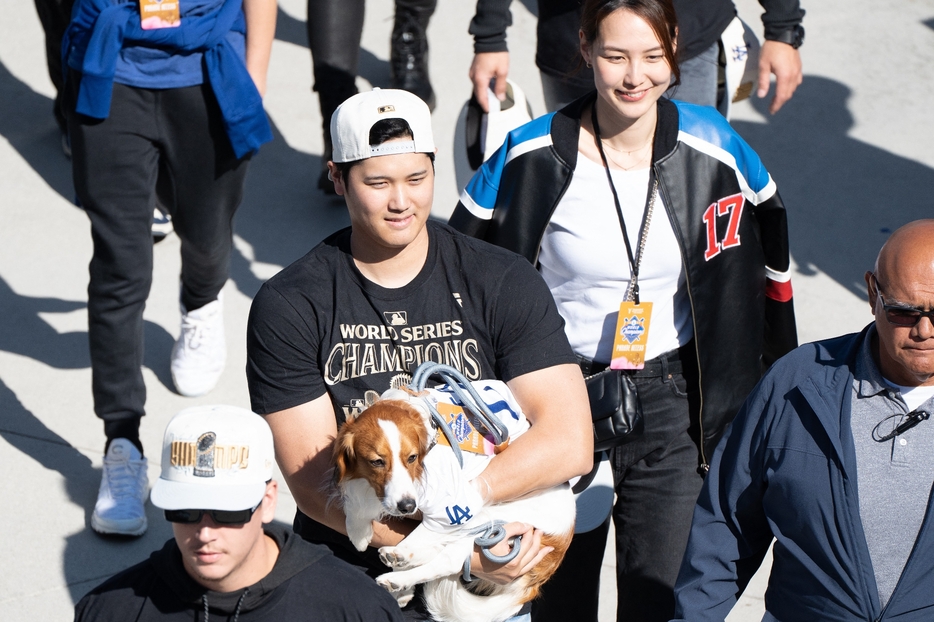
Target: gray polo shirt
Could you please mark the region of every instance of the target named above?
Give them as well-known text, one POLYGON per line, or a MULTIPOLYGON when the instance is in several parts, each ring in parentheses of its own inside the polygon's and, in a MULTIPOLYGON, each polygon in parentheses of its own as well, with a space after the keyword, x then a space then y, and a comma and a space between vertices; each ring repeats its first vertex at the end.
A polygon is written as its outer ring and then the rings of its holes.
MULTIPOLYGON (((901 422, 909 410, 899 391, 884 379, 871 355, 871 341, 877 336, 873 326, 869 331, 857 357, 854 373, 851 427, 856 450, 860 515, 870 554, 881 605, 885 606, 892 594, 915 543, 929 503, 934 475, 934 418, 924 421, 892 439, 881 443, 873 440, 873 431, 878 426, 877 437, 885 435, 901 422)), ((934 397, 920 406, 923 410, 934 411, 934 397)))

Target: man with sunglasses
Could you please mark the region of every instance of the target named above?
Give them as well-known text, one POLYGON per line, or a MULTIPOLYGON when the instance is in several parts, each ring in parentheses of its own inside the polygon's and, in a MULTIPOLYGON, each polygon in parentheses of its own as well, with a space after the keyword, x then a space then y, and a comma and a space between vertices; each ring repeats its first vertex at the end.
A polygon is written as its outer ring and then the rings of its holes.
POLYGON ((76 606, 75 622, 194 620, 319 620, 357 622, 404 620, 395 599, 360 571, 333 556, 326 547, 310 544, 280 525, 273 524, 278 492, 277 482, 273 478, 274 451, 271 431, 263 418, 243 409, 227 406, 201 406, 184 410, 171 420, 165 432, 162 456, 162 473, 151 494, 153 505, 163 509, 175 536, 146 560, 118 574, 87 594, 76 606))
POLYGON ((896 230, 879 252, 874 270, 866 273, 868 300, 875 320, 859 333, 801 346, 775 363, 751 395, 720 442, 695 510, 692 530, 676 587, 676 619, 694 622, 723 621, 775 538, 764 620, 789 622, 821 620, 928 621, 934 618, 934 522, 930 517, 934 476, 934 310, 934 220, 918 220, 896 230))

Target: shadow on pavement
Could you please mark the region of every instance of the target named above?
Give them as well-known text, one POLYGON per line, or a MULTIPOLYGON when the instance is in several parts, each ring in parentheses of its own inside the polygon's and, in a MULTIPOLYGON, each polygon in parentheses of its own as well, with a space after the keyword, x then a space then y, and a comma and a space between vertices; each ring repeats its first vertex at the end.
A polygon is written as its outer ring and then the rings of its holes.
MULTIPOLYGON (((90 367, 87 330, 60 333, 39 314, 63 314, 86 308, 86 302, 24 296, 15 292, 4 279, 0 276, 0 306, 4 311, 5 330, 0 331, 0 350, 28 357, 57 369, 78 369, 90 367)), ((144 339, 145 343, 144 366, 150 369, 162 384, 174 392, 169 366, 170 354, 175 338, 159 325, 149 321, 144 321, 144 339)))
POLYGON ((854 122, 848 109, 849 87, 824 77, 807 76, 790 101, 773 117, 766 112, 769 99, 753 99, 753 106, 768 119, 763 123, 733 121, 733 125, 760 156, 776 183, 788 211, 791 252, 801 271, 808 275, 819 269, 861 298, 865 293, 864 272, 872 267, 879 249, 892 231, 909 221, 932 216, 930 190, 934 185, 934 169, 927 166, 848 136, 854 122))
POLYGON ((72 180, 71 164, 62 151, 61 136, 53 115, 53 99, 34 91, 26 84, 17 78, 0 61, 0 135, 4 136, 25 161, 36 171, 49 186, 68 201, 74 203, 75 196, 72 180))
POLYGON ((278 128, 272 123, 274 140, 262 147, 250 164, 244 198, 235 219, 235 233, 252 247, 253 258, 236 251, 232 254, 230 273, 232 279, 243 294, 252 298, 270 273, 258 274, 252 268, 251 261, 278 266, 286 266, 304 255, 320 241, 333 232, 350 224, 342 198, 326 195, 316 187, 320 164, 320 156, 299 151, 288 145, 278 128))
POLYGON ((46 426, 22 404, 14 392, 0 380, 0 402, 3 406, 3 417, 0 426, 0 436, 13 447, 34 460, 44 468, 57 473, 62 477, 64 489, 70 501, 85 511, 84 529, 67 537, 62 562, 64 579, 74 602, 106 577, 143 559, 171 535, 171 531, 158 510, 147 503, 147 515, 150 526, 147 533, 139 538, 103 537, 90 530, 90 516, 95 502, 100 481, 100 470, 92 466, 91 460, 46 426))

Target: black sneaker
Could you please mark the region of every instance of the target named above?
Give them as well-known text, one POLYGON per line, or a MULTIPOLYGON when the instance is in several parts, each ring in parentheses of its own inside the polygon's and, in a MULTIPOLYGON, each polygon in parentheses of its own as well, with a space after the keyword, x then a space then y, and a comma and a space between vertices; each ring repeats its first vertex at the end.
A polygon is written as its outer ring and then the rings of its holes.
POLYGON ((413 13, 397 10, 391 37, 390 76, 390 84, 392 88, 407 90, 421 98, 428 105, 430 110, 434 110, 436 103, 435 95, 428 76, 428 43, 425 27, 413 13))

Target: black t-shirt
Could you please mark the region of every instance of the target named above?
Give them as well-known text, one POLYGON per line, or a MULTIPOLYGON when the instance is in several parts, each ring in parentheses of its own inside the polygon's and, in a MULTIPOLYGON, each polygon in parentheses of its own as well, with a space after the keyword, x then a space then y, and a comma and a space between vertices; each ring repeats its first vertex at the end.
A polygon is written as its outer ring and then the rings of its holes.
MULTIPOLYGON (((564 363, 577 363, 564 332, 564 323, 542 278, 525 257, 464 235, 443 224, 428 221, 429 247, 426 263, 415 278, 402 288, 386 289, 366 279, 355 266, 349 249, 350 229, 340 230, 266 283, 254 299, 247 328, 247 376, 253 410, 262 415, 297 406, 329 393, 339 426, 349 413, 362 409, 366 391, 381 392, 410 383, 412 371, 427 360, 453 365, 469 379, 495 378, 507 381, 524 374, 564 363)), ((328 544, 339 557, 366 568, 373 576, 386 571, 371 548, 365 555, 355 551, 346 537, 298 512, 295 528, 305 539, 328 544)))
POLYGON ((563 329, 564 323, 543 280, 529 262, 518 255, 464 235, 440 223, 428 221, 429 245, 427 261, 417 276, 403 288, 387 289, 367 280, 356 268, 349 250, 350 229, 339 231, 265 284, 255 298, 249 318, 247 375, 253 411, 264 415, 302 404, 329 393, 340 425, 348 413, 360 410, 367 390, 380 392, 409 383, 413 369, 426 360, 449 364, 461 371, 468 379, 495 378, 507 381, 521 375, 559 364, 576 362, 563 329))
MULTIPOLYGON (((558 364, 576 363, 551 293, 539 274, 526 259, 514 253, 460 233, 444 224, 428 221, 429 247, 426 263, 416 277, 403 288, 386 289, 366 279, 355 266, 350 251, 350 228, 337 232, 267 282, 254 299, 247 327, 247 375, 253 411, 264 415, 303 404, 329 393, 339 426, 348 414, 362 409, 366 392, 407 385, 418 365, 428 360, 453 365, 470 380, 496 378, 504 381, 558 364)), ((346 536, 297 512, 294 528, 306 540, 327 545, 338 557, 360 567, 374 577, 387 571, 373 548, 359 554, 346 536)), ((429 620, 418 598, 404 610, 408 620, 429 620)))

